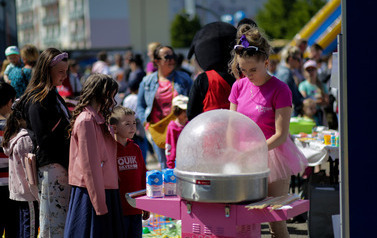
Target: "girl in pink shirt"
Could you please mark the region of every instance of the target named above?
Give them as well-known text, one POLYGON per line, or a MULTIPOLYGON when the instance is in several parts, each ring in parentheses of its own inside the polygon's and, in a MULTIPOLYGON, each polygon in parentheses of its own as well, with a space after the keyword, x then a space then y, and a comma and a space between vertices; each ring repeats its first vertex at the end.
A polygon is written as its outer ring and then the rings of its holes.
POLYGON ((167 130, 165 150, 167 161, 166 163, 168 168, 175 169, 176 152, 177 144, 179 136, 185 126, 188 122, 187 112, 186 114, 187 109, 188 97, 183 95, 179 95, 173 98, 172 104, 174 113, 177 118, 174 120, 170 121, 169 126, 168 124, 167 130))
POLYGON ((89 77, 85 83, 79 102, 74 110, 70 128, 71 136, 69 170, 69 183, 72 187, 68 213, 65 228, 64 237, 125 237, 119 191, 118 182, 118 175, 116 161, 117 144, 109 130, 106 122, 114 105, 114 97, 118 90, 118 83, 109 76, 102 74, 94 74, 89 77))
MULTIPOLYGON (((230 63, 230 67, 234 75, 239 78, 239 69, 245 77, 237 81, 233 84, 229 100, 231 102, 230 109, 241 113, 251 118, 261 129, 266 137, 268 148, 268 163, 270 170, 268 189, 268 196, 278 197, 288 193, 291 175, 294 175, 302 171, 307 165, 307 161, 305 157, 289 138, 289 129, 290 117, 292 109, 292 95, 290 90, 285 83, 268 74, 269 55, 271 48, 268 42, 258 29, 250 25, 246 24, 238 28, 237 37, 237 42, 232 53, 233 57, 230 63)), ((289 237, 289 235, 285 221, 269 223, 272 237, 289 237)))

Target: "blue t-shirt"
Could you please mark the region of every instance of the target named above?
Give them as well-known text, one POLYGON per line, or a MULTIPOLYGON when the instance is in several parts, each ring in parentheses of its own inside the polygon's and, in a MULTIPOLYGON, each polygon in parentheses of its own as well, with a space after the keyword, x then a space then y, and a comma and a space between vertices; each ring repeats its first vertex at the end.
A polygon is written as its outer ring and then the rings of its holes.
POLYGON ((23 68, 23 65, 16 66, 12 64, 9 64, 4 72, 4 74, 8 76, 8 77, 11 82, 11 86, 15 89, 16 93, 16 98, 17 98, 21 97, 26 89, 27 86, 31 77, 31 69, 29 69, 23 68))
MULTIPOLYGON (((320 97, 322 96, 321 92, 322 90, 316 85, 315 84, 311 84, 309 81, 305 80, 299 84, 299 90, 300 92, 303 91, 306 93, 306 97, 309 98, 316 99, 314 98, 320 97)), ((322 84, 323 92, 325 94, 327 94, 328 93, 326 88, 325 85, 322 84)))

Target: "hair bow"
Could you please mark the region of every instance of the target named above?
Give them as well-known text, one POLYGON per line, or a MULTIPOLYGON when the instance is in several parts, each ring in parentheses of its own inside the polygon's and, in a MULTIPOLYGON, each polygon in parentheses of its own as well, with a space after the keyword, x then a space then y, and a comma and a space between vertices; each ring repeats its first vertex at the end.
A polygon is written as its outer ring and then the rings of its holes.
POLYGON ((247 40, 245 35, 242 35, 240 39, 240 43, 243 47, 244 45, 244 48, 248 48, 250 44, 247 40))

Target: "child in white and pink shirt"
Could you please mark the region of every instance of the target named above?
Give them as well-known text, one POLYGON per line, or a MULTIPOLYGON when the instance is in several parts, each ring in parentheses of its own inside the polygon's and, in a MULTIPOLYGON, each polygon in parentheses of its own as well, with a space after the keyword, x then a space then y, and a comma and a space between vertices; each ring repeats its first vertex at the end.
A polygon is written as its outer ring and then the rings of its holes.
MULTIPOLYGON (((28 182, 24 160, 28 153, 32 153, 34 149, 33 143, 26 128, 26 122, 23 118, 19 105, 17 105, 7 119, 2 145, 5 153, 9 158, 9 198, 14 202, 10 203, 16 208, 15 214, 7 214, 9 221, 16 217, 17 223, 17 237, 27 237, 36 238, 38 234, 39 221, 38 188, 36 184, 32 184, 28 182)), ((12 233, 7 231, 8 237, 12 237, 12 233)))
POLYGON ((184 127, 188 122, 186 111, 187 109, 188 97, 183 95, 178 95, 173 99, 172 104, 174 113, 177 118, 169 123, 167 130, 165 150, 166 158, 167 159, 166 163, 168 168, 175 168, 176 150, 178 138, 184 127))

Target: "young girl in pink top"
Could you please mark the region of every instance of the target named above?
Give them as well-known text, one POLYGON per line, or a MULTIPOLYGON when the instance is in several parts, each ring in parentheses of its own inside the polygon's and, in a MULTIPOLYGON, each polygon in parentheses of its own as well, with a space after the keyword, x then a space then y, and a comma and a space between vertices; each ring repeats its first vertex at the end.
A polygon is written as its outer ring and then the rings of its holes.
POLYGON ((124 229, 122 223, 123 219, 119 193, 118 180, 118 175, 116 162, 117 144, 109 130, 106 122, 114 105, 114 97, 118 90, 118 83, 109 76, 102 74, 93 74, 86 81, 79 101, 73 113, 70 132, 71 136, 69 170, 69 183, 72 187, 66 224, 64 233, 64 237, 125 237, 124 229))
MULTIPOLYGON (((268 74, 269 55, 271 47, 258 28, 245 24, 238 29, 237 36, 237 42, 232 53, 233 57, 229 67, 237 79, 239 75, 239 69, 245 77, 237 81, 233 84, 229 100, 231 102, 230 109, 241 113, 251 118, 262 130, 266 138, 269 152, 268 163, 270 170, 268 189, 268 196, 278 197, 289 193, 290 176, 300 172, 306 167, 307 163, 306 159, 303 155, 289 138, 289 129, 290 117, 292 109, 292 95, 290 90, 286 84, 275 77, 268 74)), ((269 223, 272 237, 289 237, 288 231, 285 221, 269 223)))
POLYGON ((179 95, 173 98, 172 105, 172 109, 174 113, 177 118, 171 121, 170 122, 167 128, 165 151, 167 161, 166 163, 168 168, 175 169, 176 152, 177 144, 179 136, 185 126, 188 122, 187 112, 188 97, 183 95, 179 95))

